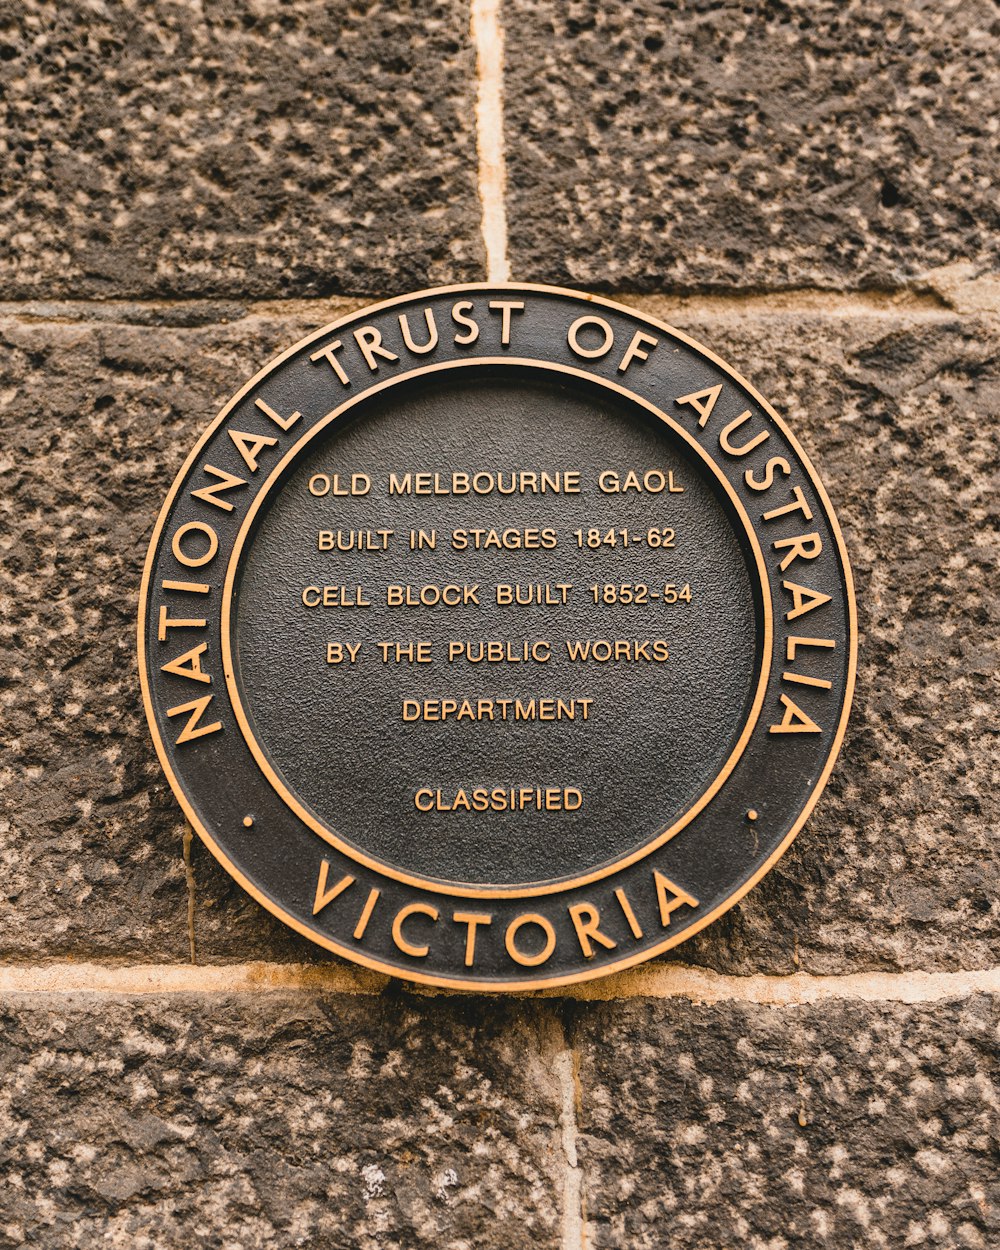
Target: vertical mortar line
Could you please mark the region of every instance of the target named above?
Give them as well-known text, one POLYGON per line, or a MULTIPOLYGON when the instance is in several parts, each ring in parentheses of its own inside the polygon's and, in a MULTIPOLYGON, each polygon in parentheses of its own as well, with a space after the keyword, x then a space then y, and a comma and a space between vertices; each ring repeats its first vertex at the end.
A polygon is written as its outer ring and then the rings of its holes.
POLYGON ((578 1109, 580 1105, 580 1087, 577 1056, 567 1039, 565 1028, 560 1013, 547 1016, 548 1026, 543 1026, 542 1042, 543 1056, 555 1080, 559 1101, 559 1146, 563 1164, 562 1181, 562 1203, 561 1250, 585 1250, 586 1228, 582 1170, 579 1165, 578 1142, 578 1109))
POLYGON ((503 71, 504 45, 500 14, 500 0, 471 0, 471 34, 477 57, 477 92, 476 115, 478 160, 478 187, 482 210, 482 233, 486 256, 486 277, 489 282, 506 282, 511 279, 507 251, 507 225, 505 203, 506 178, 503 113, 503 71))
POLYGON ((797 1120, 799 1127, 803 1128, 807 1127, 809 1122, 806 1107, 806 1093, 803 1063, 800 1060, 797 1065, 797 1079, 796 1088, 798 1104, 797 1120))
POLYGON ((185 822, 182 844, 182 850, 187 888, 187 911, 190 963, 196 965, 195 916, 195 880, 191 852, 194 834, 193 828, 189 822, 185 822))

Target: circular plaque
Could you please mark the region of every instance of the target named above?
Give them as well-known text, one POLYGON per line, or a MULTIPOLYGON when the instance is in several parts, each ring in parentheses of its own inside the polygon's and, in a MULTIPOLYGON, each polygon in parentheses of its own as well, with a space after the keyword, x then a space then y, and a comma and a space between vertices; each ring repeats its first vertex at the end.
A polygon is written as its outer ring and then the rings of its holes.
POLYGON ((737 902, 790 845, 825 784, 844 731, 854 678, 856 627, 851 575, 839 528, 821 482, 782 421, 736 372, 678 331, 609 301, 558 289, 516 284, 450 287, 391 300, 324 328, 274 361, 232 399, 190 454, 161 511, 147 557, 140 608, 139 657, 147 715, 163 767, 191 823, 223 866, 268 910, 328 950, 382 971, 433 984, 499 990, 560 984, 619 970, 678 944, 737 902))

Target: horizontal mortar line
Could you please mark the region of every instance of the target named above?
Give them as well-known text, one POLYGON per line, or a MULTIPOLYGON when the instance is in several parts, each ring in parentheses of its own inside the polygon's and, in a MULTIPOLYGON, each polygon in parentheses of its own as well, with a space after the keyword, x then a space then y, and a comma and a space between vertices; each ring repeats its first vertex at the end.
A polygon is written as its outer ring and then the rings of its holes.
POLYGON ((747 313, 774 315, 801 313, 829 316, 892 315, 954 316, 958 310, 935 293, 911 290, 834 292, 818 288, 802 288, 787 291, 721 292, 710 293, 648 292, 625 292, 613 294, 609 297, 642 310, 653 311, 658 308, 672 309, 684 314, 743 315, 747 313))
MULTIPOLYGON (((883 973, 869 972, 838 975, 793 974, 787 975, 727 975, 686 965, 649 965, 601 979, 521 995, 521 997, 567 998, 585 1001, 607 1001, 641 998, 686 1000, 694 1004, 741 1003, 779 1008, 802 1007, 826 1001, 893 1002, 915 1004, 962 998, 979 993, 1000 994, 1000 968, 972 971, 883 973)), ((345 964, 289 964, 259 961, 216 965, 66 963, 0 965, 0 994, 35 996, 69 995, 118 996, 181 994, 227 994, 272 991, 327 992, 358 995, 377 995, 391 983, 389 977, 345 964)), ((411 991, 425 996, 445 995, 453 992, 412 985, 411 991)))
MULTIPOLYGON (((191 328, 205 328, 214 324, 228 325, 252 318, 264 319, 307 318, 318 325, 351 314, 385 298, 376 295, 301 299, 245 300, 234 298, 209 298, 171 301, 134 299, 104 300, 68 299, 0 300, 0 317, 47 323, 132 323, 136 317, 151 318, 160 312, 168 323, 186 313, 200 315, 191 328)), ((912 316, 937 319, 976 314, 951 307, 936 295, 911 292, 831 292, 818 289, 805 289, 787 292, 706 294, 612 292, 595 293, 658 316, 774 316, 798 314, 838 317, 865 316, 912 316)))

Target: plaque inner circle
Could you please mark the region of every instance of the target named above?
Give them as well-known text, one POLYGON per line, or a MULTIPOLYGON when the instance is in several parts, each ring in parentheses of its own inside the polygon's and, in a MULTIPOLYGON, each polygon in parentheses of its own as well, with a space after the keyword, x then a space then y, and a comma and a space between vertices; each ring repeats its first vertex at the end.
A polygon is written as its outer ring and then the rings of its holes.
POLYGON ((256 499, 231 554, 223 619, 227 680, 240 727, 267 782, 315 832, 360 862, 397 879, 456 893, 541 893, 608 873, 672 837, 708 802, 735 766, 759 713, 770 655, 770 603, 759 544, 742 506, 709 457, 682 428, 622 388, 537 362, 506 361, 420 370, 335 412, 286 455, 256 499))

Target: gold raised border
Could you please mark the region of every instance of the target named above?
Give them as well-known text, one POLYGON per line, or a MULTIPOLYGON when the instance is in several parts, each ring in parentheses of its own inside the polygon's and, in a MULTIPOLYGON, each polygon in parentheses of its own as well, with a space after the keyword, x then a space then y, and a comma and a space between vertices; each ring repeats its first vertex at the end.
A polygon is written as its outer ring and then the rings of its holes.
POLYGON ((186 458, 165 499, 152 532, 140 586, 137 628, 137 654, 144 708, 159 761, 187 819, 214 857, 251 897, 296 932, 346 960, 412 983, 475 993, 522 993, 589 981, 627 969, 667 951, 696 934, 739 902, 783 856, 812 812, 827 783, 842 746, 855 689, 858 656, 857 617, 854 580, 841 529, 827 493, 810 460, 774 407, 740 374, 710 350, 667 323, 605 297, 544 284, 482 282, 432 288, 369 305, 324 326, 292 346, 255 374, 226 404, 186 458), (238 402, 279 365, 325 335, 364 316, 421 298, 499 290, 536 292, 613 309, 651 325, 688 346, 718 367, 760 405, 794 450, 820 500, 835 539, 844 574, 849 640, 848 668, 843 707, 830 753, 813 789, 787 835, 752 876, 727 899, 682 932, 666 938, 660 943, 604 965, 552 977, 512 981, 476 980, 435 976, 386 963, 340 944, 296 919, 261 892, 228 858, 197 817, 173 771, 155 717, 146 666, 145 643, 150 580, 159 539, 174 500, 201 451, 238 402))
POLYGON ((221 638, 224 673, 232 707, 246 744, 271 787, 302 822, 349 858, 389 878, 431 892, 467 898, 525 898, 560 893, 607 877, 647 856, 681 832, 714 798, 741 758, 757 724, 770 676, 773 646, 773 607, 765 563, 758 539, 743 504, 711 456, 692 435, 660 409, 614 381, 603 379, 582 369, 534 359, 514 357, 479 357, 429 364, 389 378, 348 399, 318 420, 283 456, 258 491, 234 541, 224 583, 221 610, 221 638), (242 701, 232 656, 232 598, 242 553, 255 518, 278 480, 314 439, 361 402, 412 379, 473 367, 489 367, 499 365, 533 368, 543 372, 575 377, 615 392, 648 411, 680 437, 708 467, 725 492, 748 534, 761 587, 763 607, 763 641, 760 673, 752 703, 737 742, 712 782, 675 823, 627 855, 577 877, 513 886, 474 886, 411 874, 370 855, 337 834, 303 805, 277 772, 254 733, 242 701))

